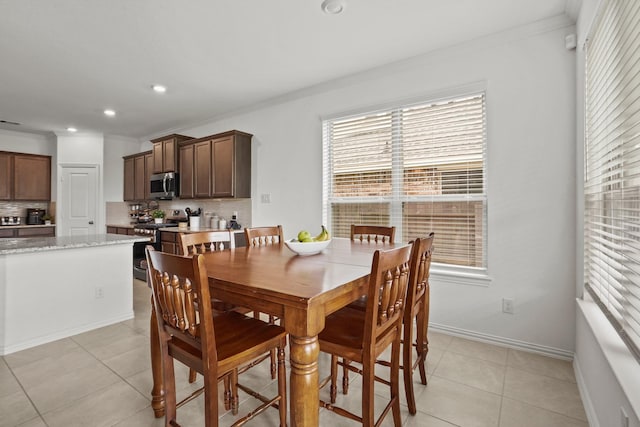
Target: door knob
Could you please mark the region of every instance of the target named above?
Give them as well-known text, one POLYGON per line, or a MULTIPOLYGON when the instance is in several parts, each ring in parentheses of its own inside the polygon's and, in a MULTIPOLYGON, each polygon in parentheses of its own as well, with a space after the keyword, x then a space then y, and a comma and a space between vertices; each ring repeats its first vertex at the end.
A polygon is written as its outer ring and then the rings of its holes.
POLYGON ((91 219, 88 223, 88 224, 93 225, 94 223, 93 219, 92 221, 91 219))

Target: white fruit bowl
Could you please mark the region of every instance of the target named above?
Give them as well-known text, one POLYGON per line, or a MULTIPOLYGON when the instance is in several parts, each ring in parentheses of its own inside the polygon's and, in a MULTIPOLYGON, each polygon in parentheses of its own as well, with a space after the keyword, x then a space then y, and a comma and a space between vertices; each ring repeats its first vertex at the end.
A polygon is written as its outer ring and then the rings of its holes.
POLYGON ((311 242, 300 242, 295 239, 291 239, 284 242, 287 247, 293 252, 299 255, 304 256, 318 254, 323 250, 330 244, 331 240, 311 242))

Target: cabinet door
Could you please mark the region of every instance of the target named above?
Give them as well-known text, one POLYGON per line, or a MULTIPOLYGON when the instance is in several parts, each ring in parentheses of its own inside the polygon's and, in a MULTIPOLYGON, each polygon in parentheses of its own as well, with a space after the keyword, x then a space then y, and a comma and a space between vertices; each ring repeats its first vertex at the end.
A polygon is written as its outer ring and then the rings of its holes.
POLYGON ((135 200, 135 172, 134 174, 135 169, 134 158, 133 157, 129 158, 124 158, 124 177, 123 200, 128 201, 135 200))
POLYGON ((213 197, 234 197, 234 138, 230 136, 219 139, 213 140, 212 159, 213 165, 213 197))
POLYGON ((145 156, 143 155, 141 156, 136 156, 134 159, 134 198, 137 200, 141 200, 145 199, 145 184, 146 180, 145 171, 145 156))
POLYGON ((179 169, 180 177, 180 183, 179 181, 180 191, 179 195, 181 199, 194 198, 194 186, 193 182, 194 178, 194 144, 190 144, 180 147, 180 153, 179 157, 180 165, 179 169))
POLYGON ((163 167, 163 146, 162 142, 153 143, 152 154, 153 160, 152 173, 160 173, 164 172, 163 167))
POLYGON ((55 237, 55 227, 40 227, 36 228, 17 228, 17 237, 31 237, 35 236, 50 237, 55 237))
POLYGON ((12 196, 11 193, 11 179, 12 175, 11 160, 11 155, 7 153, 0 153, 0 200, 10 200, 12 196))
POLYGON ((151 199, 150 190, 150 185, 151 175, 153 174, 154 160, 153 153, 149 153, 144 155, 145 161, 145 172, 144 195, 144 199, 148 200, 151 199))
POLYGON ((51 160, 49 156, 14 155, 14 178, 13 183, 15 200, 34 200, 49 201, 51 190, 51 160))
POLYGON ((205 141, 194 144, 194 193, 195 197, 202 197, 206 198, 211 196, 211 141, 205 141))
POLYGON ((163 172, 175 172, 176 168, 177 144, 176 139, 173 138, 163 141, 163 172))

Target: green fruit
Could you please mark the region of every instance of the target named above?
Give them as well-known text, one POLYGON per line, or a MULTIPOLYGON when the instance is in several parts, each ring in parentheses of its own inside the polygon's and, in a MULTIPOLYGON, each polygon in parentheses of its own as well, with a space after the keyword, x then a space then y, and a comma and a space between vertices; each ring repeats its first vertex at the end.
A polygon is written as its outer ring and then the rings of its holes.
POLYGON ((299 232, 297 236, 298 241, 302 242, 307 241, 311 241, 306 239, 311 239, 311 236, 309 232, 305 230, 303 230, 299 232))
POLYGON ((311 237, 308 237, 300 241, 303 242, 314 242, 315 240, 315 239, 311 237))

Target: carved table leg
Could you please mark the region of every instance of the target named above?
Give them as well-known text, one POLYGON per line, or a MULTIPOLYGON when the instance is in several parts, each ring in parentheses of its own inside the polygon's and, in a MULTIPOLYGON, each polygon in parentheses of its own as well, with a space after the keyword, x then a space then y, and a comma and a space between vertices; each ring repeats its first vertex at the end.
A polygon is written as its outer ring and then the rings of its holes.
POLYGON ((318 384, 319 380, 318 365, 319 345, 317 336, 311 337, 298 337, 290 335, 290 359, 291 365, 290 382, 291 396, 290 400, 291 416, 291 423, 293 427, 314 426, 319 426, 319 395, 318 384))
POLYGON ((164 416, 165 410, 164 388, 162 371, 158 331, 158 325, 155 312, 153 297, 151 303, 152 307, 150 319, 150 342, 151 362, 153 382, 153 386, 151 391, 152 399, 152 407, 156 418, 160 418, 164 416))

